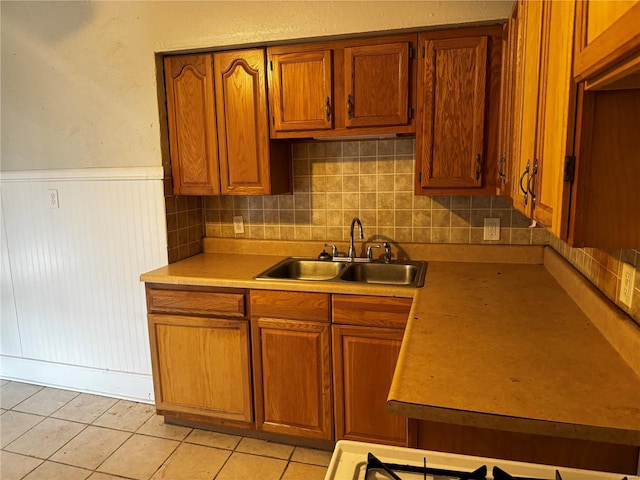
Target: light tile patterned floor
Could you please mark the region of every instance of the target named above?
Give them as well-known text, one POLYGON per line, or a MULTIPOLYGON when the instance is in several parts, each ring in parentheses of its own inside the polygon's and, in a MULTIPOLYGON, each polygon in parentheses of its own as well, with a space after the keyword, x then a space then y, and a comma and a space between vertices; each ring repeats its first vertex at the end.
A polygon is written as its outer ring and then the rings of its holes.
POLYGON ((245 479, 278 480, 323 480, 330 460, 330 452, 274 443, 255 439, 164 424, 162 417, 155 415, 153 406, 100 396, 2 380, 0 388, 0 479, 5 480, 101 480, 146 479, 193 480, 241 480, 245 479))

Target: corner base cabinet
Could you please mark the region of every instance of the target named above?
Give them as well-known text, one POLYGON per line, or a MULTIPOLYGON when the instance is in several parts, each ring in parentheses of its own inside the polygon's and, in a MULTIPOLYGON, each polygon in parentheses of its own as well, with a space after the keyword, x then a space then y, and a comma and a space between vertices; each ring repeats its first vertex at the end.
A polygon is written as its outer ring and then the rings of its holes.
POLYGON ((336 428, 336 440, 344 439, 402 446, 409 446, 409 419, 387 413, 386 402, 412 301, 407 298, 358 296, 354 295, 333 295, 333 321, 332 330, 336 428))
POLYGON ((165 286, 147 285, 148 321, 156 406, 159 414, 177 416, 184 419, 207 422, 245 428, 253 424, 249 328, 249 322, 245 318, 244 291, 224 291, 212 289, 187 288, 177 289, 165 286))

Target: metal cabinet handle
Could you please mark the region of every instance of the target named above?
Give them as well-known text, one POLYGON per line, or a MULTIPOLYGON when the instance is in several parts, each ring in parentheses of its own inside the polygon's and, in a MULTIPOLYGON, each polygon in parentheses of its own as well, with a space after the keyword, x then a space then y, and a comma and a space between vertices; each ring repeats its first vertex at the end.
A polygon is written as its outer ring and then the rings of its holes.
POLYGON ((477 154, 475 158, 476 162, 476 168, 475 179, 476 181, 480 179, 482 168, 482 158, 480 154, 477 154))
POLYGON ((352 96, 350 93, 347 98, 347 115, 349 119, 353 118, 353 101, 352 96))
POLYGON ((528 175, 530 168, 530 160, 528 160, 526 166, 526 167, 520 178, 519 182, 519 186, 521 190, 524 195, 524 204, 527 205, 528 201, 528 193, 525 189, 523 185, 523 181, 526 175, 527 176, 528 175))
POLYGON ((497 165, 497 170, 498 178, 503 185, 506 181, 506 174, 501 170, 501 166, 505 164, 506 162, 506 154, 503 153, 501 156, 497 165))
POLYGON ((535 159, 533 169, 531 174, 528 179, 527 184, 527 190, 528 192, 531 196, 532 202, 532 204, 535 208, 536 200, 536 194, 534 190, 532 190, 532 183, 538 172, 538 161, 539 160, 535 159))
POLYGON ((331 112, 330 97, 326 97, 325 103, 326 113, 326 121, 330 121, 331 117, 331 112))

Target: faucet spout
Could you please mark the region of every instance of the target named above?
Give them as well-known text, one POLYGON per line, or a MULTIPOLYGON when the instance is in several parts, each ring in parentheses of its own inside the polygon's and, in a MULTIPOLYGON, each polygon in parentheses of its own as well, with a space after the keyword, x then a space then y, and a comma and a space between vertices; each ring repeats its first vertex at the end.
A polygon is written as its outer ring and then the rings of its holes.
POLYGON ((350 228, 350 243, 347 255, 350 260, 352 260, 356 257, 354 241, 354 230, 356 223, 359 228, 359 239, 364 239, 363 227, 361 222, 358 217, 354 217, 351 223, 350 228))

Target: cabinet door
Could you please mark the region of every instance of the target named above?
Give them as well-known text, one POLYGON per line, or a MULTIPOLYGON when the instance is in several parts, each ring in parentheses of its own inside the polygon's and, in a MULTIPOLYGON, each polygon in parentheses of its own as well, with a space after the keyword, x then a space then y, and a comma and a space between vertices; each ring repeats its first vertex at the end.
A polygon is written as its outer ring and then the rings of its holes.
POLYGON ((170 150, 174 193, 178 195, 211 195, 220 193, 219 187, 218 152, 214 96, 214 83, 212 54, 166 56, 164 60, 170 150))
POLYGON ((487 68, 487 36, 432 40, 422 34, 419 41, 425 52, 425 56, 419 63, 418 107, 422 114, 418 116, 418 132, 416 142, 416 175, 418 183, 417 193, 432 188, 480 188, 483 183, 485 104, 487 68))
POLYGON ((273 130, 277 132, 288 131, 323 130, 333 128, 332 73, 332 51, 329 49, 307 52, 270 54, 270 104, 273 130))
POLYGON ((568 205, 569 183, 565 187, 563 171, 565 158, 573 153, 573 145, 575 118, 575 87, 572 77, 572 60, 575 2, 570 0, 556 2, 547 2, 543 3, 542 18, 541 59, 536 150, 531 179, 533 219, 559 237, 561 236, 561 226, 567 222, 563 217, 563 203, 568 205))
POLYGON ((386 403, 403 335, 403 330, 358 326, 333 325, 332 335, 334 358, 334 371, 336 438, 404 446, 408 446, 407 419, 403 417, 392 415, 386 412, 386 403))
POLYGON ((249 327, 247 320, 230 320, 154 314, 149 314, 148 318, 156 405, 158 411, 194 415, 223 423, 246 425, 253 421, 250 363, 249 327))
POLYGON ((587 80, 586 89, 624 89, 640 87, 640 18, 640 1, 603 1, 585 0, 577 2, 576 37, 576 46, 574 60, 574 72, 577 81, 587 80))
POLYGON ((518 125, 513 121, 516 117, 514 113, 515 107, 515 89, 516 67, 518 52, 518 5, 516 1, 511 15, 503 30, 501 89, 500 96, 500 115, 498 139, 498 150, 499 156, 496 169, 497 178, 496 187, 497 193, 504 196, 511 197, 511 187, 512 183, 511 172, 513 168, 514 154, 513 156, 514 138, 517 134, 518 125))
POLYGON ((519 5, 522 30, 521 43, 521 55, 517 70, 517 90, 519 106, 517 122, 520 126, 520 134, 517 155, 514 183, 512 187, 513 206, 531 218, 532 215, 532 198, 534 194, 530 180, 537 160, 535 156, 538 120, 538 95, 540 79, 543 2, 525 2, 521 1, 519 5))
POLYGON ((214 54, 214 60, 216 79, 216 101, 219 139, 221 184, 223 194, 270 194, 270 159, 265 74, 265 54, 262 48, 218 53, 214 54))
POLYGON ((406 125, 409 121, 409 42, 387 44, 350 47, 344 48, 344 104, 346 108, 345 123, 347 127, 406 125))
POLYGON ((333 429, 329 323, 324 324, 304 321, 284 320, 265 318, 252 318, 252 327, 256 415, 257 427, 263 431, 298 436, 312 439, 333 440, 333 429))

